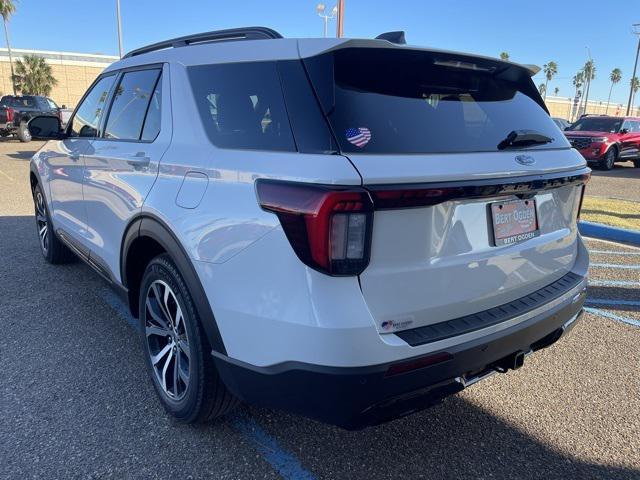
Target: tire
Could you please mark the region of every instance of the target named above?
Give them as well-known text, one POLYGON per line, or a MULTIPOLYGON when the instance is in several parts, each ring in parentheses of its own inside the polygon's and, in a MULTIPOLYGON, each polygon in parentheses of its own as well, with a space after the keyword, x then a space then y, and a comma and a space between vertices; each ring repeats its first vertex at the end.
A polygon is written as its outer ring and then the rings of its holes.
POLYGON ((156 392, 164 408, 169 414, 182 423, 194 423, 207 421, 224 415, 233 409, 239 402, 228 390, 220 378, 214 364, 209 343, 186 285, 176 266, 166 253, 153 259, 146 268, 142 279, 139 300, 139 316, 145 361, 156 392))
POLYGON ((637 159, 633 161, 634 167, 636 168, 640 168, 640 159, 637 159))
POLYGON ((605 154, 602 159, 599 163, 600 168, 604 170, 610 170, 614 168, 615 162, 617 158, 617 151, 615 147, 611 147, 605 154))
POLYGON ((75 260, 75 256, 57 236, 53 230, 49 212, 44 195, 43 194, 40 185, 36 185, 33 192, 33 196, 35 213, 36 229, 39 239, 40 251, 47 262, 53 264, 61 264, 71 262, 75 260))
POLYGON ((27 124, 23 123, 22 122, 18 128, 16 135, 20 142, 25 143, 30 142, 32 138, 27 126, 27 124))

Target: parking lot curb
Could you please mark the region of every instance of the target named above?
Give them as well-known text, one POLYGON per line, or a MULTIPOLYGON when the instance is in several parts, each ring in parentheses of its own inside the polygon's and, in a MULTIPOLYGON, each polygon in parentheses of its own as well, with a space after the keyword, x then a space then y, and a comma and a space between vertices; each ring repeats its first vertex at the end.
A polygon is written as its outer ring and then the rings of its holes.
POLYGON ((582 235, 597 238, 613 241, 622 242, 635 245, 640 247, 640 231, 619 228, 592 222, 580 221, 578 225, 579 230, 582 235))

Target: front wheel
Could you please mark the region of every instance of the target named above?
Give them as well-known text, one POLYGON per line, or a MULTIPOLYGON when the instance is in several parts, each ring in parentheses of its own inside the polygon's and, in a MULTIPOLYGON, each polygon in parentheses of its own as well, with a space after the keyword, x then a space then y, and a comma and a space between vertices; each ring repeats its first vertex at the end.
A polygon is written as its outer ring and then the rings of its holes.
POLYGON ((609 170, 613 169, 616 161, 617 152, 615 148, 610 148, 605 154, 603 158, 599 164, 601 168, 605 170, 609 170))
POLYGON ((234 407, 238 402, 227 389, 218 374, 211 356, 211 350, 189 291, 177 268, 168 255, 164 254, 153 259, 144 271, 139 300, 139 313, 146 363, 156 391, 166 411, 178 420, 185 423, 201 422, 224 415, 234 407))
POLYGON ((637 159, 633 161, 634 167, 636 168, 640 168, 640 159, 637 159))
POLYGON ((75 256, 62 242, 56 235, 53 229, 47 205, 40 185, 36 185, 33 191, 33 196, 35 211, 35 217, 40 249, 46 261, 52 264, 56 264, 67 263, 74 260, 75 256))
POLYGON ((20 142, 24 143, 29 142, 31 141, 32 137, 30 133, 26 124, 23 123, 18 127, 17 136, 20 142))

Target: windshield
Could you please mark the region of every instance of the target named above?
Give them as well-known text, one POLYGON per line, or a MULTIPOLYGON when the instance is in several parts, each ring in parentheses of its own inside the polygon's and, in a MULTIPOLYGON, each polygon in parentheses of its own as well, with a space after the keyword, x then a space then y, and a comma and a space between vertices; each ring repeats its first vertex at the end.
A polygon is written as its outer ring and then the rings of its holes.
POLYGON ((519 83, 497 78, 495 68, 453 61, 438 61, 424 52, 409 50, 352 48, 339 50, 304 60, 317 94, 342 150, 353 153, 435 153, 497 151, 500 143, 514 130, 531 130, 551 138, 549 143, 526 147, 535 149, 568 148, 569 144, 562 133, 533 96, 530 79, 519 83))
POLYGON ((618 133, 624 120, 620 118, 602 117, 584 117, 577 121, 566 130, 571 131, 590 131, 601 132, 618 133))

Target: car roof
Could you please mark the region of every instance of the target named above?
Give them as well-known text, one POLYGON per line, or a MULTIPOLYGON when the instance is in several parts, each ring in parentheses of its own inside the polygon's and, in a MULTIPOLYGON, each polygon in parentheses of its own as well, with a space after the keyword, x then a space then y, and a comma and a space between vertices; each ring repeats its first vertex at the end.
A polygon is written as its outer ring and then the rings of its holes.
POLYGON ((501 70, 518 72, 533 76, 541 69, 537 66, 519 64, 491 57, 459 52, 395 43, 385 39, 313 38, 283 38, 275 31, 262 27, 247 27, 243 29, 235 29, 203 33, 160 42, 128 53, 123 59, 110 65, 105 72, 149 64, 173 62, 188 66, 208 64, 276 60, 289 60, 312 57, 324 53, 346 48, 383 48, 403 50, 416 50, 471 63, 477 62, 488 63, 501 70), (219 37, 231 31, 229 38, 219 37), (244 32, 251 33, 243 36, 244 32))

